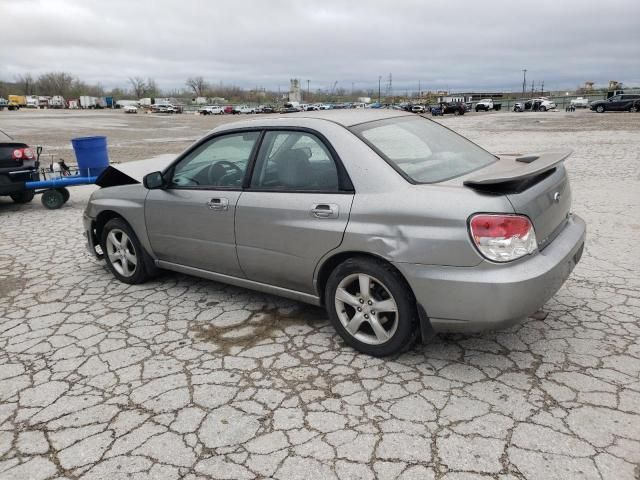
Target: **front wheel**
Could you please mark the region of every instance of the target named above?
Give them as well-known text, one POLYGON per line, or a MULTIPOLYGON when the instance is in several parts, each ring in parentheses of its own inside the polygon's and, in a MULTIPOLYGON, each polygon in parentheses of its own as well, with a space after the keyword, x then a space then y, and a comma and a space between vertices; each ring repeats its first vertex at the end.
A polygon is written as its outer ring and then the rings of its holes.
POLYGON ((539 109, 539 111, 544 112, 548 109, 544 106, 540 106, 539 109))
POLYGON ((599 113, 604 113, 605 111, 605 107, 602 105, 598 105, 596 108, 596 112, 599 113))
POLYGON ((103 229, 101 237, 101 247, 105 255, 106 262, 108 267, 116 278, 122 282, 130 284, 141 284, 148 280, 151 276, 147 269, 145 252, 132 228, 122 218, 115 218, 108 221, 103 229))
POLYGON ((399 273, 386 263, 372 259, 356 257, 348 260, 338 266, 329 277, 325 291, 325 304, 333 325, 345 342, 360 352, 378 357, 390 355, 410 348, 416 338, 418 320, 415 300, 408 285, 399 273))
POLYGON ((36 193, 32 190, 27 190, 18 193, 14 193, 10 195, 11 198, 15 203, 22 204, 28 203, 32 201, 36 193))

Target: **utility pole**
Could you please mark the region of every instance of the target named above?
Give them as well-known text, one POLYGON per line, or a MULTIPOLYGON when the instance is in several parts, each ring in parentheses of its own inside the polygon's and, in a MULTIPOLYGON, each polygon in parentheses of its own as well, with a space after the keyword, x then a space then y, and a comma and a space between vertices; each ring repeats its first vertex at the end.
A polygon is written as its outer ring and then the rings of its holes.
POLYGON ((527 69, 523 69, 523 78, 522 91, 523 97, 525 96, 526 84, 526 75, 527 69))
POLYGON ((532 79, 531 90, 531 98, 533 98, 534 94, 534 82, 532 79))
POLYGON ((541 84, 541 96, 544 96, 544 79, 541 84))
POLYGON ((310 80, 307 80, 307 101, 309 101, 310 93, 310 80))
POLYGON ((421 82, 419 79, 418 86, 418 97, 420 100, 421 96, 421 82))
POLYGON ((381 102, 381 80, 382 76, 379 76, 379 80, 378 97, 378 104, 382 103, 381 102))

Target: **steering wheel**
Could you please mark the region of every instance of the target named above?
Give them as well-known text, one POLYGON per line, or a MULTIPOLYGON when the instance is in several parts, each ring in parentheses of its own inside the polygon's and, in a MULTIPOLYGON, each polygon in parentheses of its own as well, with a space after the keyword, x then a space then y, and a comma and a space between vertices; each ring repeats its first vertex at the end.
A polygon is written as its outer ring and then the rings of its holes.
POLYGON ((221 185, 221 180, 225 177, 233 173, 237 173, 241 179, 244 174, 243 170, 234 163, 229 161, 224 160, 220 160, 209 167, 207 174, 208 181, 210 185, 221 185), (229 172, 228 168, 233 171, 229 172))

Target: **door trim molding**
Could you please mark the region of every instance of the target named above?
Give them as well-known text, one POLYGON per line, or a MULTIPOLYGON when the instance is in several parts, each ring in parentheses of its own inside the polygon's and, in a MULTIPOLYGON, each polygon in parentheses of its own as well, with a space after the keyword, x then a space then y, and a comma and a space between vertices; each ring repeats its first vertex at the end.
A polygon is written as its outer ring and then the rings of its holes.
POLYGON ((161 268, 177 272, 195 276, 215 281, 279 296, 318 306, 323 306, 318 296, 297 291, 240 278, 228 275, 217 273, 193 267, 186 266, 165 261, 157 260, 156 265, 161 268))

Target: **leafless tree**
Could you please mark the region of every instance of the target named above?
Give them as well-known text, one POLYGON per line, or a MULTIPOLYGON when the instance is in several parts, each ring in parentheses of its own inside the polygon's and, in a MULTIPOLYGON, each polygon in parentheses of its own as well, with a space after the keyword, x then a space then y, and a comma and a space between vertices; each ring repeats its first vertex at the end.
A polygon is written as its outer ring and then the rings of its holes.
POLYGON ((36 93, 36 85, 34 80, 31 74, 29 73, 22 75, 17 75, 15 78, 15 83, 18 88, 20 94, 27 95, 31 95, 36 93))
POLYGON ((155 80, 151 78, 148 78, 146 84, 145 92, 144 92, 146 96, 153 97, 154 97, 158 96, 160 92, 159 88, 158 88, 155 80))
POLYGON ((189 77, 186 82, 187 87, 191 89, 196 97, 201 97, 206 96, 206 92, 208 88, 208 84, 201 75, 197 77, 189 77))
POLYGON ((129 77, 129 83, 131 84, 134 96, 138 99, 144 97, 147 87, 147 86, 143 78, 139 77, 129 77))
POLYGON ((71 74, 64 72, 49 72, 39 76, 37 82, 37 90, 40 95, 61 95, 66 98, 68 97, 73 85, 77 80, 71 74))

